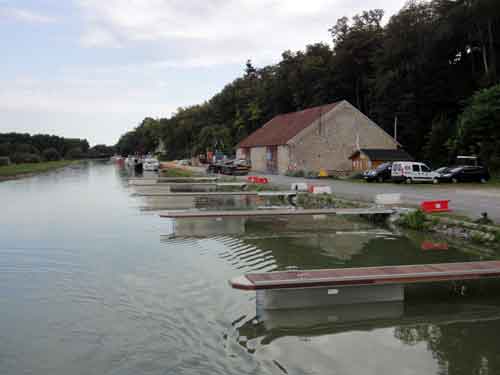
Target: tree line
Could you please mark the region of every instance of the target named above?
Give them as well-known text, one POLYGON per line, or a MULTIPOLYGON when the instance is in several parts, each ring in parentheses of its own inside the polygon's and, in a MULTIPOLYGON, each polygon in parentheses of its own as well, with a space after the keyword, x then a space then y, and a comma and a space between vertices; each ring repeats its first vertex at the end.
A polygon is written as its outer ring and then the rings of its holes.
POLYGON ((114 155, 114 147, 102 145, 97 145, 91 148, 86 139, 70 138, 66 138, 53 135, 40 134, 32 135, 25 133, 13 133, 0 133, 0 157, 8 157, 11 162, 18 163, 48 161, 52 161, 59 160, 63 158, 70 159, 108 157, 114 155))
POLYGON ((500 7, 495 0, 435 0, 422 2, 410 1, 384 25, 382 21, 385 12, 379 9, 365 11, 351 18, 341 17, 329 30, 333 44, 318 43, 306 46, 304 51, 285 51, 277 64, 256 68, 249 59, 243 75, 227 85, 211 99, 201 104, 179 109, 169 118, 147 118, 136 128, 122 136, 116 145, 121 154, 154 151, 161 139, 166 149, 166 157, 174 159, 188 157, 212 148, 230 153, 238 142, 276 115, 345 99, 352 103, 392 135, 395 119, 398 123, 398 141, 414 156, 437 165, 448 163, 459 153, 477 153, 496 169, 500 169, 500 149, 490 141, 498 131, 498 122, 476 128, 473 141, 469 136, 468 128, 477 126, 475 121, 482 117, 499 118, 498 112, 473 117, 472 112, 487 108, 483 101, 496 100, 495 87, 499 82, 500 37, 500 7), (483 105, 479 105, 475 95, 482 98, 483 105))

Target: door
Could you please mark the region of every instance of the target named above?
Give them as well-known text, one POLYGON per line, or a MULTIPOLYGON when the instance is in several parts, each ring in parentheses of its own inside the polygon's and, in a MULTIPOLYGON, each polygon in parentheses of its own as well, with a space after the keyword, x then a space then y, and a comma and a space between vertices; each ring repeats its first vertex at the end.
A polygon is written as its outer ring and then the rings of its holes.
POLYGON ((266 152, 266 166, 267 172, 273 174, 277 174, 278 170, 278 161, 277 150, 277 146, 268 146, 266 152))
POLYGON ((433 174, 431 169, 427 166, 423 164, 419 167, 421 167, 421 176, 422 180, 427 181, 429 181, 433 179, 433 174))

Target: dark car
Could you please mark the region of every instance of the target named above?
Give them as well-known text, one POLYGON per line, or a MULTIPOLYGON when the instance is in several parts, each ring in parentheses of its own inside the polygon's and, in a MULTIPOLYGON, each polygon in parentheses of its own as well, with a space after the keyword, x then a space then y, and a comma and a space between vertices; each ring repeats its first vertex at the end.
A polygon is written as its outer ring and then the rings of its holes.
POLYGON ((450 182, 454 183, 463 182, 478 182, 485 183, 490 179, 490 175, 486 167, 480 166, 456 166, 444 170, 437 178, 439 182, 450 182))
POLYGON ((371 170, 369 170, 363 173, 363 179, 368 182, 376 181, 379 182, 383 182, 391 179, 391 177, 392 163, 383 163, 376 168, 371 170))

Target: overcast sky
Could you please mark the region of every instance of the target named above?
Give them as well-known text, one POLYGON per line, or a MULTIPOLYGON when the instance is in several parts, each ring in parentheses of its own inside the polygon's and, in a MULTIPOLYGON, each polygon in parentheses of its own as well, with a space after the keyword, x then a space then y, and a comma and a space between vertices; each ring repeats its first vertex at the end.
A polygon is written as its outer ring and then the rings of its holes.
POLYGON ((385 20, 403 6, 404 0, 26 0, 0 0, 0 132, 11 131, 54 134, 71 137, 87 138, 91 144, 101 143, 114 144, 124 132, 137 126, 145 116, 160 117, 169 116, 179 107, 203 102, 243 72, 245 61, 250 58, 257 67, 278 61, 283 50, 302 50, 305 45, 321 41, 330 43, 328 29, 341 16, 351 16, 364 10, 382 7, 386 12, 385 20))

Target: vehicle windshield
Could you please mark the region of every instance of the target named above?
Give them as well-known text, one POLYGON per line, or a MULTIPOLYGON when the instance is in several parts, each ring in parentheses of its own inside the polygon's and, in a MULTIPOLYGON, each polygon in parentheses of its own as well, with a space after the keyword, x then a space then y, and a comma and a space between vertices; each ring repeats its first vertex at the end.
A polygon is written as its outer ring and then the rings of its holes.
POLYGON ((381 171, 391 166, 391 163, 384 163, 380 165, 376 168, 376 171, 381 171))
POLYGON ((463 168, 464 167, 456 167, 454 168, 449 170, 449 172, 454 173, 461 171, 463 168))

